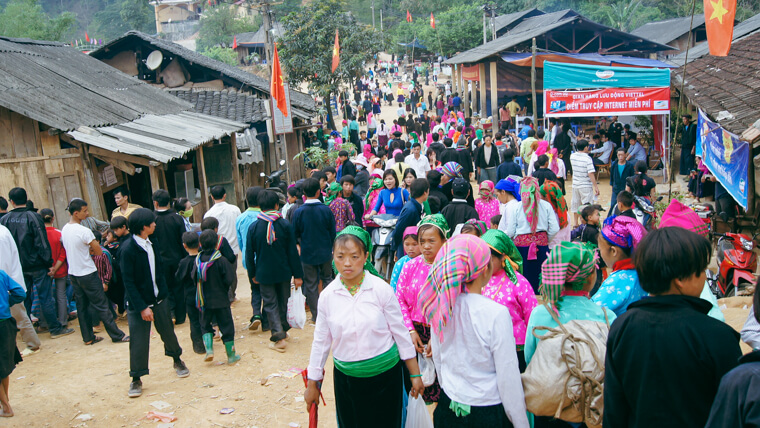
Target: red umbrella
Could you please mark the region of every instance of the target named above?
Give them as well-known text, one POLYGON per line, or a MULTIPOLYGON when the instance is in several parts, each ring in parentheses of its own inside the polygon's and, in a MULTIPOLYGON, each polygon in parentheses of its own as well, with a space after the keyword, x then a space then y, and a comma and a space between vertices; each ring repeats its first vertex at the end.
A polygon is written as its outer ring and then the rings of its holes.
MULTIPOLYGON (((317 403, 312 403, 309 408, 309 428, 318 428, 318 408, 317 403)), ((308 369, 304 369, 301 373, 305 386, 308 387, 308 369)), ((320 396, 324 404, 327 405, 322 394, 320 390, 320 396)))

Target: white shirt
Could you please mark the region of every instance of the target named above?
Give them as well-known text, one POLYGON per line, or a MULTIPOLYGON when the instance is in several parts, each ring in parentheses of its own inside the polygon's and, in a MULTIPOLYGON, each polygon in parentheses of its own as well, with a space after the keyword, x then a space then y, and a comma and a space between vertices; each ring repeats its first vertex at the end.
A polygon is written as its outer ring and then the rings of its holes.
POLYGON ((397 110, 397 115, 398 117, 402 117, 406 115, 406 111, 404 107, 399 107, 397 110))
POLYGON ((512 330, 512 321, 507 308, 479 294, 462 293, 457 299, 450 320, 442 330, 444 339, 442 344, 437 334, 431 334, 432 353, 439 382, 446 395, 456 402, 472 406, 491 406, 501 404, 512 424, 519 428, 529 427, 521 378, 515 349, 516 345, 512 330))
POLYGON ((90 254, 90 243, 95 240, 95 236, 91 230, 79 224, 73 223, 68 223, 61 229, 61 241, 66 251, 66 256, 68 267, 68 274, 79 277, 85 276, 98 271, 90 254))
POLYGON ((387 124, 383 123, 382 123, 380 124, 379 125, 378 130, 377 132, 378 136, 388 136, 389 134, 389 128, 387 124))
POLYGON ((0 270, 4 271, 26 291, 26 287, 17 246, 10 231, 4 226, 0 224, 0 270))
POLYGON ((237 236, 235 226, 237 217, 241 214, 241 210, 237 206, 224 202, 215 202, 213 206, 205 213, 203 218, 214 217, 219 221, 218 234, 219 235, 227 239, 235 254, 240 254, 240 249, 237 240, 237 236))
POLYGON ((499 209, 502 216, 498 226, 498 229, 506 233, 509 224, 510 214, 514 208, 515 205, 520 205, 520 202, 514 199, 505 204, 501 204, 499 209))
MULTIPOLYGON (((550 242, 559 231, 559 226, 557 216, 553 209, 552 205, 548 201, 540 200, 538 207, 538 219, 536 232, 546 231, 550 242)), ((521 203, 519 203, 508 207, 509 211, 508 213, 509 221, 506 232, 509 237, 513 238, 519 235, 532 234, 531 229, 521 203)))
POLYGON ((599 159, 605 163, 609 163, 610 156, 612 152, 613 146, 611 141, 607 140, 607 141, 603 143, 602 147, 591 151, 590 153, 594 154, 601 153, 599 159))
POLYGON ((572 176, 572 182, 573 188, 592 188, 593 185, 588 174, 591 173, 595 173, 594 165, 590 155, 584 152, 576 152, 571 154, 570 159, 573 173, 572 176))
POLYGON ((135 242, 146 251, 148 255, 149 265, 150 270, 153 283, 154 295, 157 297, 159 293, 158 287, 156 281, 156 273, 155 254, 152 242, 148 239, 144 239, 137 235, 133 235, 135 242))
POLYGON ((430 170, 430 164, 428 158, 420 153, 419 159, 415 158, 414 154, 411 154, 405 158, 405 163, 409 165, 415 171, 417 178, 426 178, 426 172, 430 170))
MULTIPOLYGON (((331 349, 334 358, 346 362, 362 361, 373 358, 389 350, 395 341, 402 361, 416 357, 416 351, 411 341, 410 333, 404 325, 400 306, 393 289, 383 280, 365 272, 365 279, 356 295, 352 296, 340 281, 340 276, 333 280, 321 293, 308 370, 308 379, 318 381, 323 379, 323 369, 331 349)), ((510 334, 512 330, 506 329, 510 334)))

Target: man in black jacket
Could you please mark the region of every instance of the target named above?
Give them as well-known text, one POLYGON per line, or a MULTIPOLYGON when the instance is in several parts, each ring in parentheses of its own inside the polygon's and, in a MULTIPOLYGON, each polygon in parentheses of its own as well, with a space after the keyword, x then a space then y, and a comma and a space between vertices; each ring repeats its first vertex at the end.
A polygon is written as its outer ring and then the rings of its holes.
POLYGON ((290 223, 279 215, 279 199, 275 193, 269 190, 264 190, 258 194, 258 202, 262 211, 257 221, 250 226, 247 238, 246 251, 246 259, 248 263, 248 273, 253 282, 260 284, 263 305, 271 329, 270 348, 278 352, 285 352, 287 333, 290 327, 287 320, 287 302, 290 295, 290 280, 294 277, 294 284, 297 289, 303 284, 303 271, 296 244, 296 239, 290 223), (273 236, 268 233, 273 230, 273 236))
POLYGON ((452 232, 460 224, 462 224, 471 219, 478 219, 478 214, 474 207, 469 205, 466 199, 471 192, 471 184, 462 178, 455 178, 452 185, 453 199, 445 208, 440 211, 445 218, 452 232))
POLYGON ((130 333, 130 375, 132 379, 128 394, 130 398, 139 397, 142 393, 141 377, 149 374, 149 356, 151 321, 164 344, 165 354, 173 358, 176 374, 181 378, 189 376, 189 370, 180 358, 182 351, 175 334, 167 299, 169 292, 165 277, 160 248, 149 239, 156 229, 156 215, 147 208, 139 208, 130 215, 128 223, 131 236, 122 244, 119 252, 122 277, 126 293, 128 318, 130 333))
POLYGON ((688 176, 690 172, 694 167, 695 161, 695 152, 697 132, 697 125, 691 122, 692 116, 688 114, 684 114, 682 117, 683 126, 682 124, 681 143, 681 152, 679 174, 687 176, 686 181, 688 181, 688 176))
POLYGON ((441 154, 439 160, 442 166, 443 165, 449 162, 455 162, 459 164, 461 161, 461 157, 458 151, 453 147, 453 140, 450 138, 444 138, 443 143, 446 148, 444 150, 441 154))
POLYGON ((74 329, 63 326, 58 319, 54 297, 52 293, 52 275, 49 271, 53 265, 52 252, 47 236, 44 221, 40 215, 27 207, 27 193, 24 188, 17 187, 10 190, 9 197, 13 209, 0 219, 0 224, 9 229, 17 245, 26 287, 28 291, 26 304, 27 312, 31 311, 32 303, 31 298, 32 294, 31 290, 36 289, 40 303, 41 311, 53 339, 66 335, 74 333, 74 329))
POLYGON ((431 206, 432 215, 438 213, 449 204, 449 200, 447 196, 441 191, 440 184, 442 175, 439 171, 435 170, 427 171, 426 177, 428 181, 429 185, 429 200, 431 196, 438 201, 438 211, 433 211, 431 206))
POLYGON ((348 201, 351 205, 357 222, 360 222, 364 215, 364 199, 355 193, 354 194, 355 184, 354 176, 348 175, 344 175, 340 181, 342 187, 342 191, 339 197, 348 201))
POLYGON ((341 150, 338 156, 341 161, 342 166, 341 169, 341 177, 348 175, 355 177, 356 175, 356 167, 349 159, 349 153, 345 150, 341 150))
POLYGON ((617 203, 617 194, 626 190, 626 179, 635 175, 633 162, 626 162, 626 149, 621 148, 617 150, 617 160, 612 163, 609 170, 610 176, 610 184, 612 187, 610 214, 611 215, 617 203))
POLYGON ((171 198, 168 191, 161 189, 153 193, 152 198, 154 203, 156 218, 156 227, 151 239, 159 249, 164 268, 164 274, 170 293, 168 298, 171 311, 174 315, 176 325, 184 323, 186 318, 186 311, 184 302, 182 286, 175 281, 175 276, 180 260, 187 255, 182 244, 182 235, 186 230, 183 219, 171 207, 171 198))

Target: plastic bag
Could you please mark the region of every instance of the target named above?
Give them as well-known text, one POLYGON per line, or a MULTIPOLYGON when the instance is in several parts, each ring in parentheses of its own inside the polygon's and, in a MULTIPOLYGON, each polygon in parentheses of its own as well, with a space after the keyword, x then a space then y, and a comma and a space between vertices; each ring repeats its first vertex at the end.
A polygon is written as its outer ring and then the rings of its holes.
POLYGON ((432 358, 427 357, 422 354, 418 353, 418 363, 421 375, 422 375, 421 379, 425 387, 429 387, 435 382, 436 376, 435 368, 434 363, 432 358))
POLYGON ((306 322, 305 302, 305 298, 300 287, 299 288, 291 287, 291 294, 287 303, 287 320, 289 325, 293 328, 302 329, 306 322))
POLYGON ((433 428, 433 423, 429 414, 426 408, 426 406, 421 396, 414 398, 410 394, 407 409, 407 414, 405 428, 433 428))

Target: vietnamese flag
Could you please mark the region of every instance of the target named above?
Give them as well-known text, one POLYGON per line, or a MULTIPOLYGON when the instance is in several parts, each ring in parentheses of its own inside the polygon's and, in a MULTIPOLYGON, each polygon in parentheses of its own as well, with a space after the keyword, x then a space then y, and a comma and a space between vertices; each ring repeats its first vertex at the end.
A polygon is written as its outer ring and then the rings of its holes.
POLYGON ((88 34, 86 31, 85 35, 85 39, 89 44, 90 40, 90 39, 88 34))
POLYGON ((271 97, 276 101, 276 106, 286 118, 288 115, 287 108, 286 97, 282 74, 276 43, 274 45, 274 51, 272 65, 272 72, 270 86, 271 97))
POLYGON ((410 23, 412 22, 412 17, 408 9, 407 8, 407 12, 406 21, 410 23))
POLYGON ((338 29, 336 29, 334 46, 333 50, 332 61, 332 72, 334 73, 338 66, 340 61, 339 50, 340 50, 339 43, 339 34, 338 29))
POLYGON ((433 13, 431 11, 430 21, 430 25, 432 29, 435 29, 435 21, 433 13))
POLYGON ((238 45, 237 43, 236 36, 234 36, 232 47, 233 49, 237 49, 238 45))
POLYGON ((737 4, 736 0, 704 0, 704 10, 706 21, 706 30, 710 55, 716 56, 727 56, 730 51, 733 36, 734 22, 736 12, 737 4))

